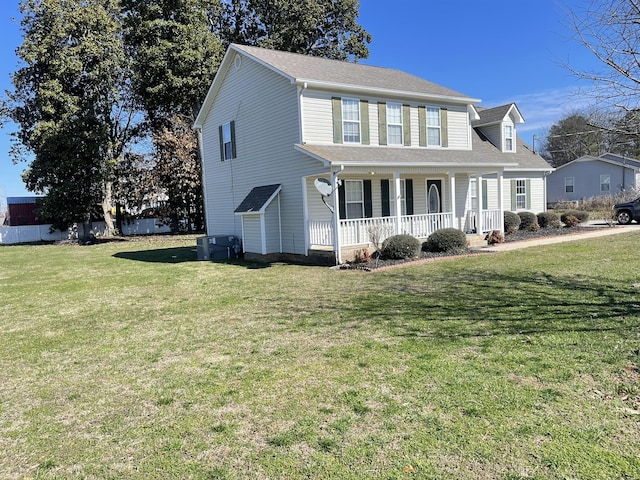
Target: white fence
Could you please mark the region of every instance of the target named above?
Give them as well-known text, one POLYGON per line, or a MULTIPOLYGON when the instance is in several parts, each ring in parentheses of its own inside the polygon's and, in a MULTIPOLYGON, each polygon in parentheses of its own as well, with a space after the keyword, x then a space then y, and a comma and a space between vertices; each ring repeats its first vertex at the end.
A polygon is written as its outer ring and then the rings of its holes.
MULTIPOLYGON (((0 244, 4 245, 26 243, 63 240, 68 238, 68 232, 56 230, 50 233, 50 225, 36 225, 34 226, 0 226, 0 244)), ((165 233, 170 233, 172 229, 167 225, 159 225, 158 219, 151 218, 147 219, 139 219, 130 224, 122 223, 122 234, 126 236, 133 235, 147 235, 165 233)), ((104 235, 105 227, 105 222, 94 222, 92 230, 97 237, 104 235)), ((78 224, 78 235, 83 236, 83 229, 82 224, 78 224)))

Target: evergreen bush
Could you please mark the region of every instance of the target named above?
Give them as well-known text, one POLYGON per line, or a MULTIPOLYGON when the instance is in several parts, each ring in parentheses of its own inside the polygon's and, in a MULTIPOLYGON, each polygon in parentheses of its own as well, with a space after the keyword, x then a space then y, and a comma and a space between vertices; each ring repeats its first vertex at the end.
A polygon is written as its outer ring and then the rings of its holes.
POLYGON ((521 221, 519 227, 520 230, 535 231, 536 227, 538 227, 536 214, 526 211, 517 213, 521 221))
POLYGON ((521 221, 520 217, 516 213, 508 211, 504 211, 504 229, 506 234, 514 233, 519 228, 521 221))
POLYGON ((559 225, 559 216, 554 212, 546 211, 548 212, 542 212, 537 215, 537 222, 541 228, 547 228, 554 227, 559 225))
POLYGON ((428 237, 427 241, 423 243, 423 250, 431 252, 451 252, 465 249, 467 245, 466 235, 460 230, 452 228, 444 228, 446 229, 437 230, 428 237))
POLYGON ((421 245, 418 239, 410 235, 404 234, 400 234, 387 238, 383 243, 382 248, 380 251, 380 258, 385 259, 410 259, 418 256, 421 245))

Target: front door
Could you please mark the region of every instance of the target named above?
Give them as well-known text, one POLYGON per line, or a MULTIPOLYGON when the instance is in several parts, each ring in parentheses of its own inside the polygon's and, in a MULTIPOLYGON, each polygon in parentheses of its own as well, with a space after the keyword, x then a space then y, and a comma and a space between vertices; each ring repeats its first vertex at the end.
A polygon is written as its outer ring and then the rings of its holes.
POLYGON ((427 180, 427 207, 428 213, 442 213, 442 201, 441 197, 442 187, 442 180, 427 180))

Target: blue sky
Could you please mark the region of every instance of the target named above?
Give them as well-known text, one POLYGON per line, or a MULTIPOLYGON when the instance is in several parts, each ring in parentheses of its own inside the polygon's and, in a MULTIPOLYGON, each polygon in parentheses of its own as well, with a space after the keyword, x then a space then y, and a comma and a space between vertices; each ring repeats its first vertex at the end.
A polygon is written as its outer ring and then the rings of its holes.
MULTIPOLYGON (((400 69, 483 101, 481 105, 492 107, 512 102, 517 103, 526 121, 518 130, 519 135, 531 145, 534 133, 541 139, 551 125, 584 105, 584 101, 576 94, 582 84, 562 65, 568 63, 578 70, 589 70, 600 67, 589 54, 573 40, 566 18, 566 6, 573 7, 583 4, 585 0, 393 0, 361 0, 359 23, 373 36, 369 59, 361 63, 400 69)), ((19 25, 18 0, 3 0, 0 5, 0 88, 2 92, 11 88, 9 75, 20 66, 14 53, 21 40, 19 25)), ((10 123, 0 130, 0 205, 9 196, 33 195, 26 191, 20 176, 27 164, 13 165, 8 154, 10 148, 9 133, 16 128, 10 123)))

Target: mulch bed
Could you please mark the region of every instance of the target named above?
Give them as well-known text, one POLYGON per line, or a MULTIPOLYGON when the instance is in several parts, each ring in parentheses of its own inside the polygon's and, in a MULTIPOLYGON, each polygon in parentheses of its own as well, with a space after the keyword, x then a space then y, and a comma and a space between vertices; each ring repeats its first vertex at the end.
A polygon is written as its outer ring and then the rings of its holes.
MULTIPOLYGON (((469 248, 461 251, 449 252, 421 252, 420 258, 414 259, 391 260, 376 258, 375 252, 368 263, 346 263, 333 268, 344 270, 381 271, 400 266, 405 266, 408 264, 415 265, 450 258, 457 258, 465 256, 473 256, 482 254, 493 253, 485 250, 474 248, 469 248)), ((609 228, 607 227, 578 227, 571 228, 561 227, 542 228, 537 231, 517 231, 511 234, 505 235, 505 243, 532 240, 563 235, 574 235, 592 231, 598 228, 609 228)))

